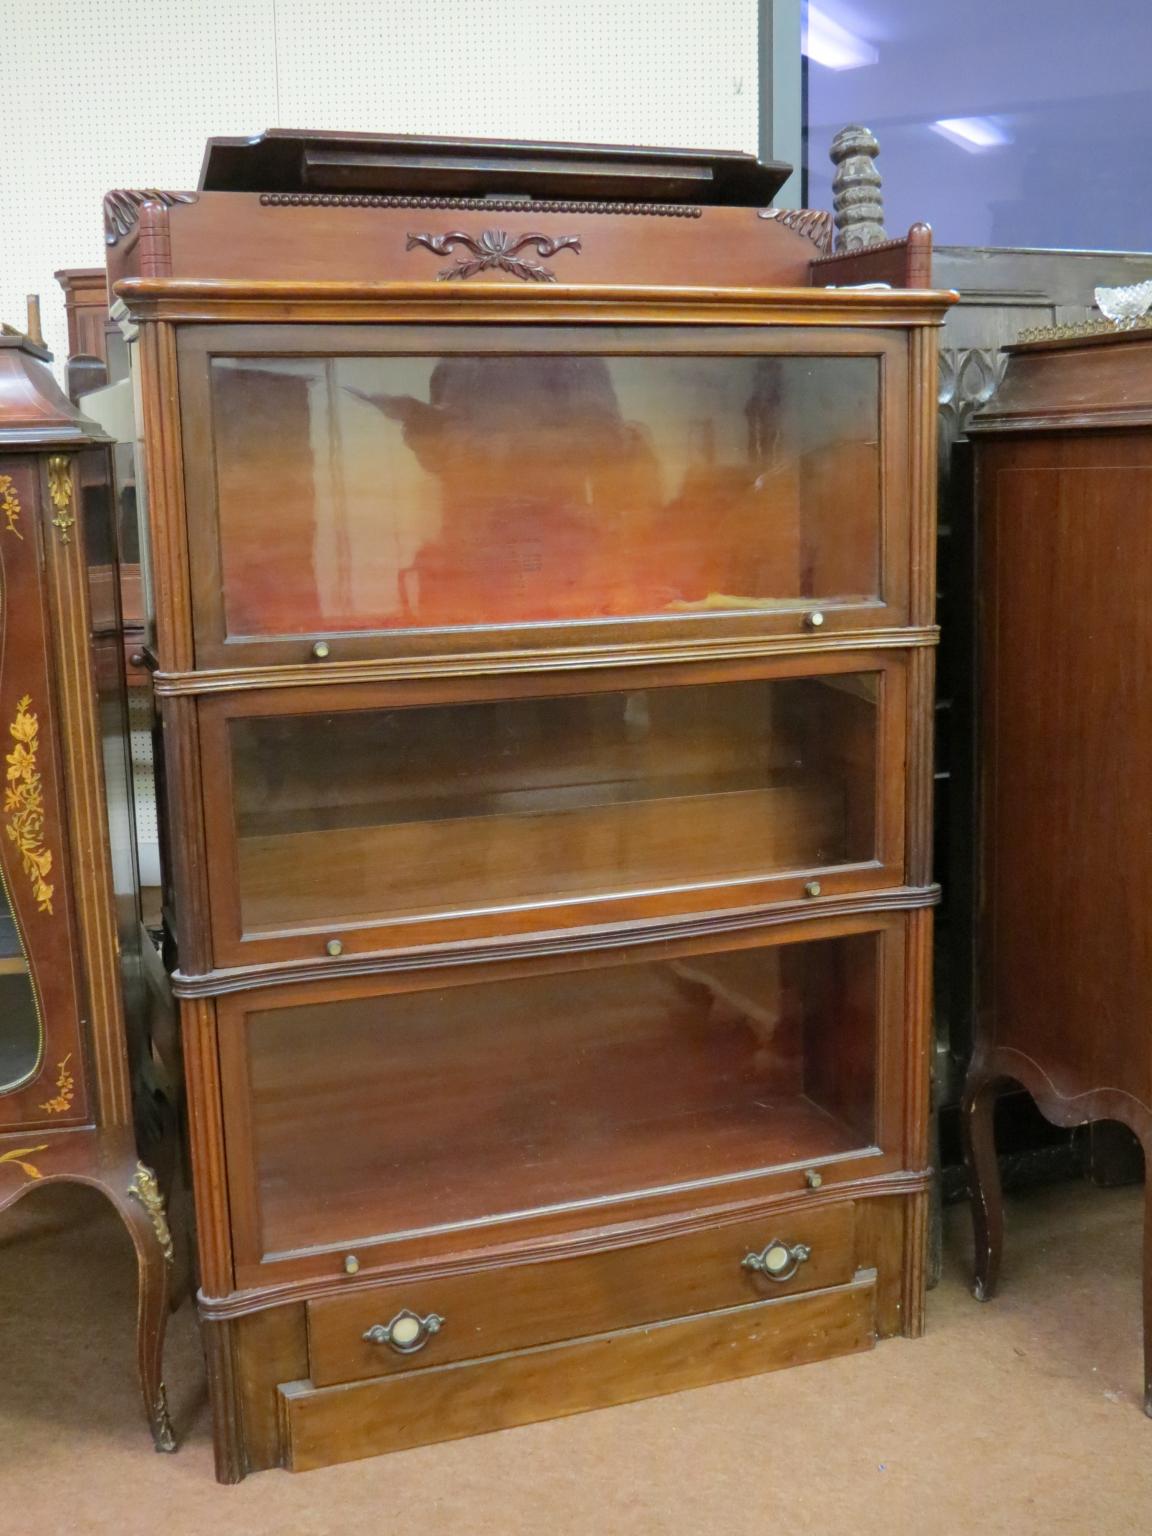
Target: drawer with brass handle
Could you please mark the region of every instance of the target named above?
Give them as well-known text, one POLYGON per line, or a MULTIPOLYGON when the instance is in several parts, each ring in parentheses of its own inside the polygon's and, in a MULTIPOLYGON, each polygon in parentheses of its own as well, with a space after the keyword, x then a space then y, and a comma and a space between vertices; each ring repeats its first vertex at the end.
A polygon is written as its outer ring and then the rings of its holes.
POLYGON ((409 1355, 417 1352, 426 1345, 430 1338, 439 1333, 444 1324, 445 1318, 434 1312, 422 1318, 407 1309, 402 1309, 386 1325, 377 1323, 368 1328, 362 1335, 363 1342, 379 1345, 386 1345, 400 1354, 409 1355))
POLYGON ((377 1285, 308 1302, 310 1376, 315 1386, 333 1385, 712 1311, 778 1295, 848 1283, 855 1270, 854 1206, 847 1201, 758 1216, 652 1241, 559 1258, 377 1285))

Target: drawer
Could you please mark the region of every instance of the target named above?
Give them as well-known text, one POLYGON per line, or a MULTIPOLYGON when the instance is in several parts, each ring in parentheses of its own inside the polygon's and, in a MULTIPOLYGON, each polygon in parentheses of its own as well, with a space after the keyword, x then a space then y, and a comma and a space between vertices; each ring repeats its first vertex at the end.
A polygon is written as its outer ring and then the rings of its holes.
POLYGON ((282 1383, 278 1392, 283 1463, 296 1472, 385 1452, 444 1441, 867 1350, 875 1343, 876 1276, 864 1272, 846 1285, 581 1339, 540 1349, 327 1388, 305 1381, 282 1383))
POLYGON ((325 1298, 308 1303, 309 1358, 312 1384, 326 1386, 542 1345, 847 1283, 855 1269, 854 1208, 850 1201, 768 1215, 661 1240, 565 1258, 373 1287, 350 1295, 325 1298))

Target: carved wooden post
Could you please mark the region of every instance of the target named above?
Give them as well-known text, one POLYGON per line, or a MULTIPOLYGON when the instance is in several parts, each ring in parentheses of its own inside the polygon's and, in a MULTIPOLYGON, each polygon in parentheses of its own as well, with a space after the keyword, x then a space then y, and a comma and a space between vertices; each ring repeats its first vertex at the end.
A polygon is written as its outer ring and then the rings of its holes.
POLYGON ((837 252, 847 252, 885 241, 887 237, 883 223, 883 203, 881 193, 881 177, 874 162, 879 152, 878 141, 868 128, 853 125, 844 128, 834 137, 829 156, 836 167, 833 183, 836 235, 835 248, 837 252))

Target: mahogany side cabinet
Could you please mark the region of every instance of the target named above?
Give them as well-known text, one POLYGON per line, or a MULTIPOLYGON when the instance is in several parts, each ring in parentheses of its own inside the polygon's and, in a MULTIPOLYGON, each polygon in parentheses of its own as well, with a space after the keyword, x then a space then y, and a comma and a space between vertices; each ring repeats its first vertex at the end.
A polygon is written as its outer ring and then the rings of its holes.
POLYGON ((54 1182, 77 1182, 97 1189, 110 1200, 132 1236, 138 1268, 138 1367, 144 1405, 157 1449, 174 1450, 161 1370, 173 1248, 156 1174, 137 1157, 118 922, 135 902, 133 870, 122 867, 131 839, 127 813, 112 827, 106 794, 123 754, 114 697, 123 684, 118 632, 108 641, 102 610, 115 586, 115 565, 97 525, 108 508, 111 467, 105 435, 66 398, 52 375, 49 355, 37 339, 6 330, 0 336, 0 727, 3 737, 3 793, 0 807, 0 1210, 54 1182))
POLYGON ((200 1252, 201 1294, 221 1480, 278 1464, 299 1470, 827 1357, 922 1329, 929 1043, 936 333, 949 296, 928 291, 929 231, 847 258, 830 253, 828 216, 766 207, 778 178, 746 157, 272 134, 247 147, 211 145, 200 191, 110 195, 110 277, 135 341, 155 609, 154 682, 163 721, 169 913, 182 1015, 200 1252))
MULTIPOLYGON (((998 1286, 1004 1219, 991 1121, 996 1090, 1006 1080, 1024 1086, 1048 1120, 1061 1126, 1120 1121, 1141 1139, 1146 1163, 1152 1148, 1152 877, 1147 853, 1152 837, 1149 786, 1152 763, 1152 331, 1098 329, 1010 346, 1002 386, 968 427, 976 447, 979 557, 980 956, 976 1048, 966 1086, 964 1113, 976 1234, 976 1296, 986 1301, 998 1286)), ((1152 1216, 1146 1216, 1144 1272, 1145 1411, 1152 1414, 1152 1216)))

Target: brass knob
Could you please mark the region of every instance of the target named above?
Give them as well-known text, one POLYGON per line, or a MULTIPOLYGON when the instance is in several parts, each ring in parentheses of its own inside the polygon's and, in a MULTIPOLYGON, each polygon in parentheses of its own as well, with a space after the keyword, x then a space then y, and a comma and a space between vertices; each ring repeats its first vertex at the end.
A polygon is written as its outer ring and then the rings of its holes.
POLYGON ((800 1264, 807 1261, 811 1255, 811 1247, 802 1243, 790 1244, 780 1239, 774 1239, 759 1253, 748 1253, 742 1261, 742 1267, 776 1282, 783 1282, 794 1276, 800 1264))
POLYGON ((355 1255, 350 1254, 345 1257, 343 1266, 346 1274, 354 1275, 360 1272, 360 1263, 358 1259, 355 1255))
POLYGON ((373 1344, 386 1344, 395 1351, 402 1354, 412 1354, 423 1348, 431 1337, 439 1332, 444 1325, 444 1318, 433 1312, 422 1318, 406 1307, 396 1314, 387 1325, 372 1325, 362 1336, 363 1341, 373 1344))
POLYGON ((332 939, 326 942, 325 950, 328 955, 334 957, 341 955, 343 952, 343 944, 341 940, 337 939, 332 939))
POLYGON ((821 883, 817 880, 811 880, 805 883, 803 890, 806 897, 812 898, 820 896, 822 888, 821 883))
POLYGON ((822 1187, 823 1183, 823 1177, 816 1169, 808 1169, 805 1174, 805 1181, 808 1188, 813 1189, 818 1189, 822 1187))
POLYGON ((317 659, 324 659, 328 657, 330 653, 330 647, 327 641, 317 640, 313 645, 311 649, 313 657, 317 659))
POLYGON ((804 623, 810 629, 817 629, 823 627, 825 620, 825 615, 820 611, 816 610, 808 612, 805 616, 804 623))

